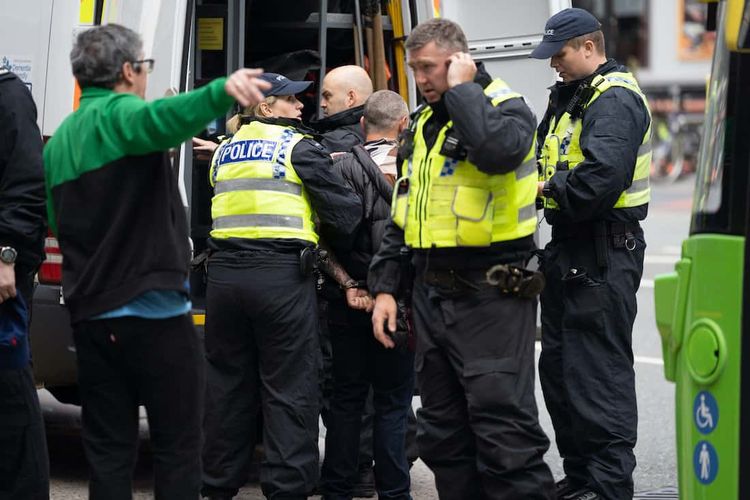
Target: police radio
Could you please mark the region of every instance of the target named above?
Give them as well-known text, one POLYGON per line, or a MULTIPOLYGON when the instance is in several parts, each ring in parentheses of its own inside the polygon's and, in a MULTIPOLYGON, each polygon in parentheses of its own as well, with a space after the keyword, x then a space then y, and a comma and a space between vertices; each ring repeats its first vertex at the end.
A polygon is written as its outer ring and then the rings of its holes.
POLYGON ((467 150, 463 146, 454 129, 451 127, 445 131, 445 137, 439 153, 443 156, 460 161, 466 159, 467 155, 467 150))

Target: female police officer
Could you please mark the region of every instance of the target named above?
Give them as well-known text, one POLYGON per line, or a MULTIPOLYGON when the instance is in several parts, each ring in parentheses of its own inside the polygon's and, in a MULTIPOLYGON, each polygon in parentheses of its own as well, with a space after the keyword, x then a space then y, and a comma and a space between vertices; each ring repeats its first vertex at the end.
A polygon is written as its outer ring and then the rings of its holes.
POLYGON ((265 458, 261 471, 261 485, 265 497, 306 498, 316 484, 318 473, 318 383, 319 355, 315 288, 311 274, 312 250, 319 238, 312 217, 314 209, 325 237, 338 252, 344 252, 361 218, 360 202, 335 172, 326 151, 300 126, 302 104, 294 96, 308 87, 311 82, 294 82, 279 74, 265 73, 260 77, 272 84, 264 101, 248 110, 237 133, 217 149, 212 161, 210 180, 216 191, 212 201, 213 227, 209 244, 214 250, 208 265, 206 340, 207 377, 203 487, 203 494, 211 498, 232 498, 245 482, 250 461, 258 406, 263 409, 265 458))

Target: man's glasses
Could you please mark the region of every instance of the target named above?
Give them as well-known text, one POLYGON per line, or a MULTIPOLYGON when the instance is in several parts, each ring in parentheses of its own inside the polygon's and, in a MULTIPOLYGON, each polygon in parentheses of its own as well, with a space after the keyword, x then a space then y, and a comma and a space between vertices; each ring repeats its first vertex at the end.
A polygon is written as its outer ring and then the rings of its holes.
POLYGON ((136 72, 140 72, 141 68, 145 69, 145 73, 150 74, 154 68, 155 60, 151 58, 150 59, 146 59, 134 61, 131 61, 132 66, 136 72))

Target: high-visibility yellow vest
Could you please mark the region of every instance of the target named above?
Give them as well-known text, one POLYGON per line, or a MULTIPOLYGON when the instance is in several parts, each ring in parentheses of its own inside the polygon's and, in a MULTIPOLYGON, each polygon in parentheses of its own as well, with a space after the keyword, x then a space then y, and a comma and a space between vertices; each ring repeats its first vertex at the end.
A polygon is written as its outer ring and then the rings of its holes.
MULTIPOLYGON (((552 118, 540 155, 540 161, 543 170, 539 180, 549 180, 555 172, 558 161, 568 161, 568 169, 574 168, 585 159, 580 143, 582 119, 572 119, 569 113, 565 112, 557 122, 552 118)), ((649 176, 652 152, 651 145, 651 123, 648 127, 638 151, 634 174, 631 185, 619 197, 613 208, 626 208, 639 206, 649 202, 650 196, 649 176)), ((585 107, 590 106, 601 94, 614 87, 623 87, 637 94, 643 101, 648 112, 648 101, 630 72, 613 72, 605 75, 598 75, 590 82, 595 91, 585 107)), ((544 208, 559 209, 558 205, 553 198, 544 198, 544 208)))
MULTIPOLYGON (((413 248, 448 247, 484 247, 492 243, 517 239, 534 233, 537 222, 535 203, 537 176, 533 143, 521 166, 506 174, 490 175, 481 171, 467 159, 457 160, 440 154, 447 132, 454 124, 450 120, 440 131, 434 145, 428 151, 423 135, 423 127, 432 114, 431 107, 425 107, 415 119, 412 128, 415 132, 413 155, 405 159, 403 171, 408 173, 396 182, 392 207, 392 220, 405 230, 405 243, 413 248)), ((521 95, 511 90, 503 80, 496 79, 483 90, 495 106, 521 95)))
POLYGON ((221 239, 231 238, 264 239, 297 239, 317 243, 318 236, 314 228, 312 211, 307 193, 291 162, 292 149, 304 136, 291 127, 253 121, 242 126, 234 136, 220 145, 213 157, 210 172, 210 181, 215 189, 211 210, 213 221, 212 238, 221 239))

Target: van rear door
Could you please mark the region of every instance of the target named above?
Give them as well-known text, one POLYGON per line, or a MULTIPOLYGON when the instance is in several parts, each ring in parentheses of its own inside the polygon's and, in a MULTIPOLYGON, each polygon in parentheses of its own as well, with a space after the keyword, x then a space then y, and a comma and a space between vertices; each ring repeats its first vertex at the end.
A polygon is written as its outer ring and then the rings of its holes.
MULTIPOLYGON (((188 77, 188 57, 190 48, 189 37, 192 26, 192 13, 193 3, 186 0, 106 0, 103 7, 102 24, 117 23, 132 29, 142 36, 144 48, 144 58, 153 58, 155 62, 154 71, 150 74, 145 99, 151 100, 189 90, 188 77)), ((184 206, 189 205, 185 187, 186 169, 186 145, 182 144, 174 162, 179 165, 180 181, 179 186, 184 206)))

